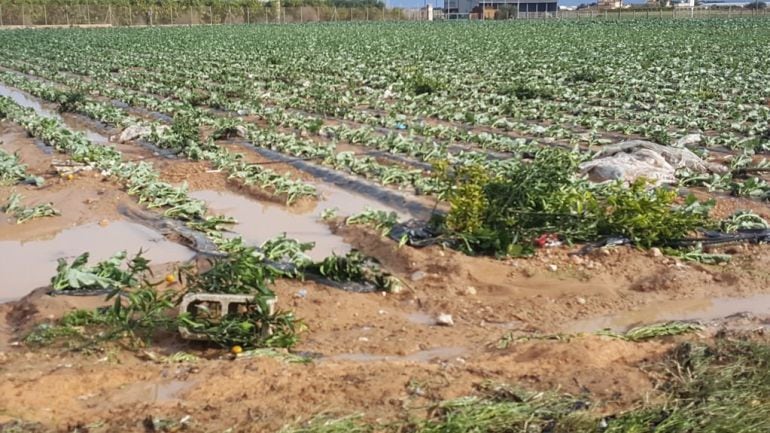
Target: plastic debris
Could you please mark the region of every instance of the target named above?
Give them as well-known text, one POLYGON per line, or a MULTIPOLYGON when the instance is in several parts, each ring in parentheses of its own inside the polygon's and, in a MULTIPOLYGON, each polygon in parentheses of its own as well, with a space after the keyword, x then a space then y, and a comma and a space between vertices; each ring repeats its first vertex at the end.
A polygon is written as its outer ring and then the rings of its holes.
POLYGON ((632 182, 638 178, 643 177, 651 180, 656 185, 677 183, 676 170, 685 169, 698 173, 705 173, 709 172, 722 173, 726 171, 726 167, 716 164, 707 163, 688 149, 661 145, 643 140, 632 140, 604 147, 593 160, 581 164, 580 169, 583 174, 587 174, 591 180, 598 182, 617 180, 632 182))
POLYGON ((454 324, 453 318, 450 314, 446 314, 442 313, 437 316, 436 320, 436 324, 440 326, 453 326, 454 324))

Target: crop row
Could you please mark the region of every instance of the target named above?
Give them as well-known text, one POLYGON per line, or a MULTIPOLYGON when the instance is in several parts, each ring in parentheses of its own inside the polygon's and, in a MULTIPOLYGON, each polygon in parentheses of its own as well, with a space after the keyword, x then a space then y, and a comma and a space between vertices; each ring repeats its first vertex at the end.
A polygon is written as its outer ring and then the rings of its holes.
POLYGON ((760 137, 769 115, 760 78, 766 71, 755 52, 765 38, 757 21, 736 21, 717 30, 700 22, 684 23, 685 29, 658 22, 610 24, 576 23, 543 29, 544 24, 471 28, 448 27, 420 29, 391 25, 378 28, 377 38, 357 38, 358 28, 280 30, 277 36, 232 29, 215 32, 203 29, 193 32, 201 38, 185 38, 180 32, 167 31, 161 45, 151 33, 79 35, 55 41, 37 39, 35 48, 14 48, 14 52, 42 58, 58 46, 61 63, 76 64, 86 56, 112 63, 118 73, 139 80, 145 78, 141 69, 152 68, 178 82, 218 82, 237 90, 237 83, 248 83, 250 91, 264 96, 271 104, 275 98, 290 106, 338 116, 356 116, 367 109, 384 111, 386 117, 396 120, 400 116, 441 119, 466 125, 508 128, 508 123, 523 122, 531 128, 528 134, 546 129, 545 134, 561 134, 559 125, 572 125, 571 130, 600 133, 635 133, 664 141, 692 131, 708 134, 710 144, 738 146, 745 140, 760 137), (403 44, 401 36, 413 35, 420 43, 446 55, 425 56, 416 66, 394 52, 397 48, 409 52, 419 48, 403 44), (664 47, 682 30, 690 35, 685 49, 669 50, 664 47), (735 46, 720 38, 721 32, 740 32, 742 44, 735 46), (472 61, 462 52, 470 35, 478 48, 472 61), (260 50, 242 51, 243 42, 260 36, 260 50), (133 52, 130 42, 154 47, 141 53, 133 52), (331 50, 346 42, 345 57, 331 50), (494 45, 495 40, 511 41, 504 47, 494 45), (180 67, 195 58, 195 67, 180 67), (516 70, 516 81, 505 75, 516 70), (724 74, 725 68, 734 70, 734 74, 724 74))
MULTIPOLYGON (((149 122, 129 115, 111 104, 91 99, 74 100, 74 106, 67 108, 81 113, 109 125, 121 128, 134 128, 138 131, 145 131, 140 137, 164 148, 168 148, 192 158, 208 161, 217 169, 225 171, 231 179, 236 179, 246 185, 256 184, 286 198, 289 204, 302 197, 315 197, 317 194, 314 186, 291 178, 258 164, 244 162, 241 154, 234 154, 209 142, 201 143, 196 130, 192 131, 184 131, 179 128, 170 128, 158 122, 149 122)), ((20 75, 7 72, 0 72, 0 81, 51 102, 66 103, 72 94, 39 81, 30 80, 20 75)))
MULTIPOLYGON (((385 185, 409 186, 422 193, 433 193, 437 187, 434 179, 424 176, 421 170, 406 169, 396 165, 386 165, 378 162, 371 156, 360 157, 351 152, 337 152, 334 145, 319 145, 311 140, 299 138, 292 134, 263 129, 256 125, 239 119, 217 116, 210 112, 206 113, 188 106, 181 108, 170 108, 171 104, 166 104, 146 95, 139 97, 126 97, 126 95, 138 96, 135 92, 127 89, 112 89, 92 82, 86 83, 64 79, 67 83, 76 86, 78 90, 91 92, 114 98, 123 97, 123 102, 140 105, 176 116, 184 116, 199 125, 213 126, 217 131, 231 130, 241 126, 244 132, 242 134, 258 145, 269 148, 294 157, 314 159, 321 163, 371 179, 376 180, 385 185)), ((49 88, 42 91, 35 90, 35 94, 42 97, 50 96, 50 86, 46 86, 40 82, 36 84, 23 84, 33 81, 24 79, 16 74, 17 86, 26 87, 31 91, 41 88, 49 88)), ((158 140, 157 144, 167 147, 176 140, 158 140)), ((105 106, 105 110, 113 110, 105 106)), ((2 79, 8 75, 4 74, 2 79)))

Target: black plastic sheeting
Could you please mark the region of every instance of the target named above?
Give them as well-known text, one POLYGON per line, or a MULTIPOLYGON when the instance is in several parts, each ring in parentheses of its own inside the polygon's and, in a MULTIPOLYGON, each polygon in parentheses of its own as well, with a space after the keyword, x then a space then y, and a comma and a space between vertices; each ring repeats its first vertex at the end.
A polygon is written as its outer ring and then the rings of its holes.
POLYGON ((397 242, 401 242, 406 236, 406 244, 411 246, 420 248, 436 244, 441 242, 441 238, 439 233, 429 227, 426 222, 417 220, 411 220, 404 223, 395 224, 391 229, 389 233, 389 237, 397 242))
MULTIPOLYGON (((702 237, 680 239, 664 242, 662 246, 675 248, 702 245, 714 245, 744 243, 770 243, 770 229, 746 229, 731 233, 715 231, 703 231, 702 237)), ((448 240, 423 221, 411 220, 404 223, 400 223, 393 226, 389 233, 389 237, 397 242, 404 242, 408 245, 419 248, 441 243, 446 244, 448 240)), ((633 245, 633 241, 627 237, 619 236, 608 236, 596 242, 586 244, 579 250, 571 255, 586 255, 597 249, 610 246, 633 245)))
POLYGON ((770 229, 743 229, 733 233, 727 233, 715 231, 704 231, 704 236, 699 238, 692 238, 672 241, 665 246, 677 247, 692 246, 699 244, 704 245, 715 245, 737 243, 753 243, 770 242, 770 229))
MULTIPOLYGON (((687 247, 691 247, 699 245, 719 245, 745 243, 757 243, 770 242, 770 229, 745 229, 732 233, 728 233, 716 231, 703 231, 703 236, 701 237, 672 240, 664 242, 662 246, 676 248, 687 247)), ((578 251, 571 254, 578 255, 585 255, 590 253, 595 250, 608 246, 629 245, 634 244, 631 239, 623 237, 608 237, 597 242, 585 245, 578 251)))

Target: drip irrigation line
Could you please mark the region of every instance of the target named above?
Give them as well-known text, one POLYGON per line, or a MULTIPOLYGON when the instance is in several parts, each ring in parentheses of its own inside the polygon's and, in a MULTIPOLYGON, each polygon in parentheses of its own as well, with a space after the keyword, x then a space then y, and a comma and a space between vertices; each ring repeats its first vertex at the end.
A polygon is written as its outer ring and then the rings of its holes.
MULTIPOLYGON (((298 161, 307 161, 322 160, 327 158, 327 156, 316 156, 312 157, 294 157, 288 158, 278 161, 273 161, 255 162, 249 163, 255 165, 266 165, 281 164, 285 164, 298 161)), ((381 156, 386 152, 380 151, 368 151, 366 152, 355 152, 350 155, 354 156, 381 156)))

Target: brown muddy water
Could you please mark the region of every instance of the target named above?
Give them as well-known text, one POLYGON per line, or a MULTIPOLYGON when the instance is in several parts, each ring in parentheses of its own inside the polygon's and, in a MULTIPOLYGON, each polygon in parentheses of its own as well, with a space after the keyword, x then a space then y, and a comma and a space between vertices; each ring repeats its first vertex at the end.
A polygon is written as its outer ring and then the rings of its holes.
POLYGON ((59 257, 70 261, 75 257, 85 252, 90 252, 90 265, 105 259, 120 251, 126 250, 131 256, 142 249, 146 258, 152 261, 154 265, 188 260, 194 257, 194 252, 186 247, 169 241, 160 234, 142 225, 124 221, 117 221, 105 226, 92 223, 61 231, 52 238, 22 242, 18 241, 0 241, 0 302, 6 302, 22 297, 36 288, 47 285, 55 274, 59 257))
POLYGON ((315 242, 315 247, 308 253, 312 258, 318 260, 333 254, 345 254, 352 248, 339 236, 332 233, 328 226, 320 217, 324 209, 335 209, 338 216, 347 216, 361 212, 367 207, 375 209, 390 211, 394 210, 363 196, 324 184, 318 184, 317 188, 321 196, 316 205, 310 209, 304 208, 300 210, 269 202, 255 199, 227 191, 206 190, 191 192, 189 196, 203 201, 215 213, 233 217, 239 222, 231 228, 249 244, 256 245, 285 233, 287 237, 296 239, 301 242, 315 242))
POLYGON ((468 351, 466 347, 441 347, 437 348, 424 350, 401 356, 387 355, 380 355, 368 353, 351 353, 334 355, 322 358, 323 361, 340 361, 363 362, 375 362, 386 361, 423 363, 437 361, 449 361, 465 355, 468 351))
POLYGON ((651 324, 659 322, 679 320, 686 321, 707 321, 724 318, 740 313, 750 313, 756 315, 770 315, 770 294, 759 294, 743 298, 722 298, 675 300, 655 303, 636 310, 572 322, 563 329, 567 332, 593 332, 604 329, 608 329, 618 332, 622 332, 637 326, 651 324))
POLYGON ((53 108, 53 104, 45 104, 35 97, 16 89, 0 84, 0 96, 5 96, 10 98, 20 106, 34 110, 38 115, 49 118, 54 118, 65 124, 70 128, 85 135, 86 138, 93 143, 102 145, 109 144, 109 137, 87 128, 73 116, 69 116, 65 119, 53 108))
POLYGON ((233 217, 239 222, 230 229, 242 237, 248 244, 257 245, 284 233, 290 238, 296 239, 302 242, 315 242, 315 247, 308 253, 313 259, 321 259, 333 253, 344 254, 351 250, 350 246, 343 241, 341 237, 332 234, 328 226, 320 220, 315 212, 293 213, 283 205, 259 201, 230 192, 222 191, 205 190, 190 193, 191 197, 204 201, 209 209, 215 213, 233 217))
MULTIPOLYGON (((139 403, 170 402, 181 400, 181 394, 195 386, 195 382, 189 381, 171 380, 166 382, 152 383, 137 383, 128 385, 110 394, 106 399, 111 403, 139 403)), ((96 396, 93 398, 101 398, 96 396)))

